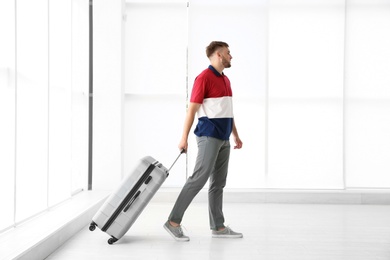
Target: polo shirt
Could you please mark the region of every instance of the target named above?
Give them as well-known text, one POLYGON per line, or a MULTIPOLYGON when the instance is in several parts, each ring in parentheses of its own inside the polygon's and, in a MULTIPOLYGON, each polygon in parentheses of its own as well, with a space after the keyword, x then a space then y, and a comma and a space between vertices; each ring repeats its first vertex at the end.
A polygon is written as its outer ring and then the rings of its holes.
POLYGON ((196 136, 207 136, 217 138, 223 140, 228 140, 232 131, 233 121, 233 115, 232 92, 230 82, 227 76, 218 72, 215 68, 210 65, 210 66, 198 75, 195 80, 191 95, 190 102, 202 104, 197 112, 198 122, 194 132, 196 136))

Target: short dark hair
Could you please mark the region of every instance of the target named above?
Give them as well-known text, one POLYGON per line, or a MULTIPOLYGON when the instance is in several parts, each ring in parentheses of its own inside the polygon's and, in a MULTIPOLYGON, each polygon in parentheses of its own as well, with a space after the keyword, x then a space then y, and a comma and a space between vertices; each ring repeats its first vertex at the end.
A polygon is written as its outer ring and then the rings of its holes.
POLYGON ((208 58, 218 49, 225 47, 229 47, 229 46, 226 42, 218 41, 212 41, 206 48, 206 54, 208 58))

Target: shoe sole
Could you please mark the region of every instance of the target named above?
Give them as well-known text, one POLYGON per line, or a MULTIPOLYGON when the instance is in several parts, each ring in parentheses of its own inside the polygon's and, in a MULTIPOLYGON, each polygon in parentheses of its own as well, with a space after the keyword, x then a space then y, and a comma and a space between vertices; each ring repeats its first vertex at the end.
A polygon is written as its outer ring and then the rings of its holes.
POLYGON ((176 241, 185 242, 190 241, 190 239, 188 238, 179 238, 175 236, 165 224, 164 223, 164 228, 176 241))
POLYGON ((233 238, 231 239, 238 238, 243 238, 243 235, 212 235, 213 238, 233 238))

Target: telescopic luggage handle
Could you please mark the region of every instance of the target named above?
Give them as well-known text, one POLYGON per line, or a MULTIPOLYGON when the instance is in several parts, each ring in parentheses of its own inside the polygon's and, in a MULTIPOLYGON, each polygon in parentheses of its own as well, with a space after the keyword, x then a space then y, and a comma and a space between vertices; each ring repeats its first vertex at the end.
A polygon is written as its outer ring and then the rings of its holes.
POLYGON ((181 153, 182 155, 185 151, 184 147, 180 152, 180 153, 175 160, 171 166, 168 170, 169 173, 170 171, 177 161, 181 155, 181 153))

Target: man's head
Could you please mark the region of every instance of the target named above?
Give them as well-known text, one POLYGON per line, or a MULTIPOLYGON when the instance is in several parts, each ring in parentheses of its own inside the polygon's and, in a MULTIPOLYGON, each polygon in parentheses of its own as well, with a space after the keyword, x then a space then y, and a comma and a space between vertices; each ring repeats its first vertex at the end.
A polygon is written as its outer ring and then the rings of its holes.
POLYGON ((212 41, 206 48, 206 54, 209 59, 213 62, 214 61, 219 61, 223 67, 223 68, 227 68, 231 67, 231 62, 232 57, 230 54, 229 46, 227 43, 220 41, 212 41))

